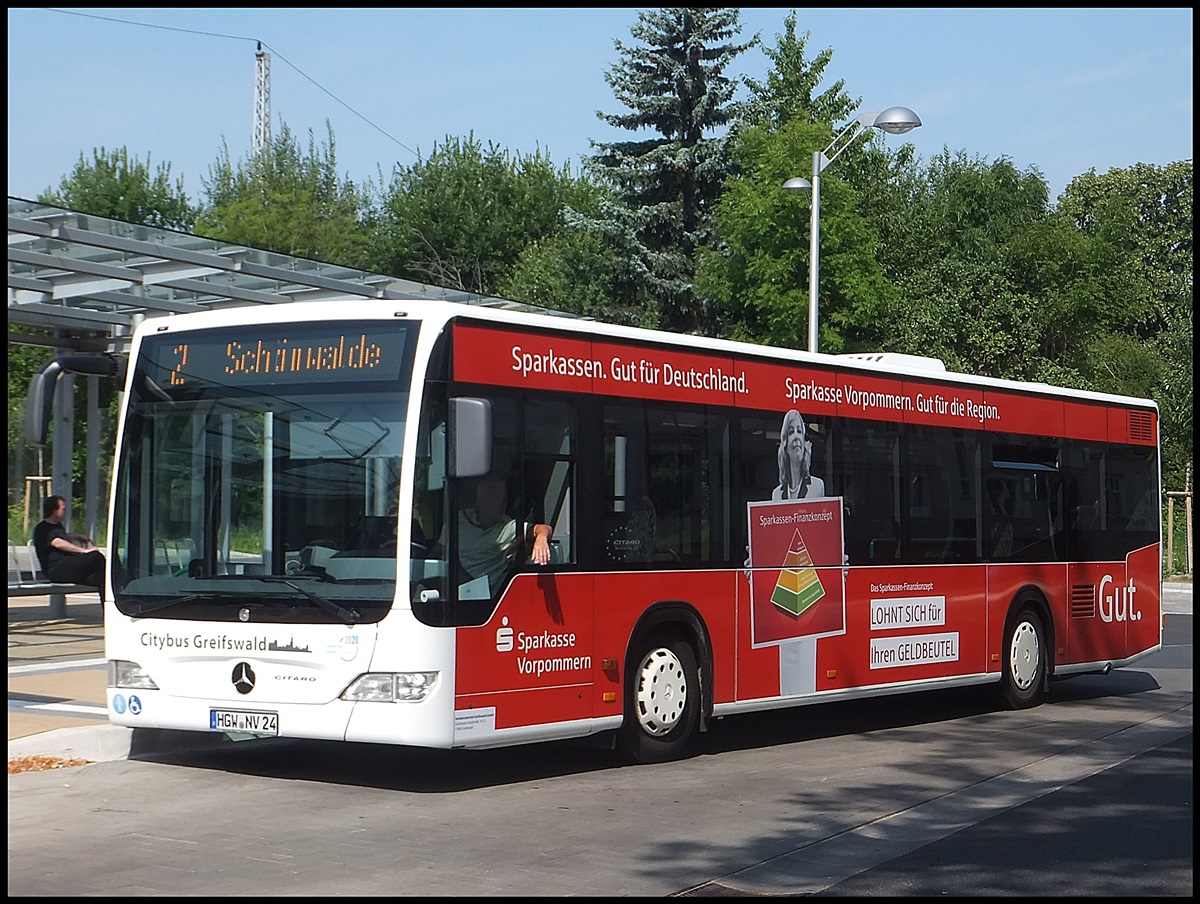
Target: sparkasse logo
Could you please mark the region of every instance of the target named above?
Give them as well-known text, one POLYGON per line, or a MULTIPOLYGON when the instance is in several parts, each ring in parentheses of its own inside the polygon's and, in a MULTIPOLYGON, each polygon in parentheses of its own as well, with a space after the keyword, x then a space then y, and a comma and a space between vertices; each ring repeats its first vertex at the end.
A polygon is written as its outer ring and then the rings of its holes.
POLYGON ((514 630, 508 626, 508 618, 504 617, 502 620, 503 627, 498 628, 496 634, 496 648, 498 652, 509 652, 513 650, 514 646, 514 630))

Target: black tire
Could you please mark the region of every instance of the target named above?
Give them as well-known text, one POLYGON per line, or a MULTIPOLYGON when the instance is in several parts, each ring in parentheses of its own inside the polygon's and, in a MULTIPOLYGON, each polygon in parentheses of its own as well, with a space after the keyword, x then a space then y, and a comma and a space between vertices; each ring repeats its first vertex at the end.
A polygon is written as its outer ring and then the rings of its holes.
POLYGON ((649 640, 632 660, 626 679, 624 722, 620 731, 621 750, 636 763, 658 763, 681 757, 695 736, 699 722, 701 691, 695 653, 691 645, 678 637, 660 637, 649 640))
POLYGON ((1002 697, 1008 708, 1023 709, 1037 704, 1047 685, 1048 659, 1046 645, 1046 635, 1042 619, 1034 607, 1026 605, 1022 607, 1006 627, 1002 652, 1002 697))

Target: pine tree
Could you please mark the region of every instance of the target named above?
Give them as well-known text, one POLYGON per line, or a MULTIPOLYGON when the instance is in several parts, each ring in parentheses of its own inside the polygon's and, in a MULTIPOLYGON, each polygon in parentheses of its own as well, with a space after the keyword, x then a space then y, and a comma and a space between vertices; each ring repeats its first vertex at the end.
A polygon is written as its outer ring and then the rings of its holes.
POLYGON ((592 142, 597 152, 588 162, 593 172, 613 186, 614 198, 595 220, 576 215, 573 222, 603 236, 619 250, 624 272, 617 275, 622 293, 658 310, 660 327, 677 332, 706 332, 711 324, 692 287, 695 250, 708 240, 709 218, 728 173, 727 129, 738 113, 734 82, 722 74, 733 59, 759 41, 728 43, 741 30, 738 8, 664 8, 640 13, 631 33, 642 45, 628 46, 615 40, 620 59, 605 75, 616 96, 631 112, 619 114, 598 114, 607 124, 632 131, 650 130, 657 135, 610 143, 592 142))
POLYGON ((764 46, 764 52, 772 64, 765 84, 746 77, 745 82, 751 96, 743 109, 748 124, 767 125, 772 131, 797 118, 810 123, 826 123, 834 127, 849 120, 861 103, 861 99, 853 99, 845 93, 845 81, 840 79, 814 96, 833 55, 832 47, 820 52, 810 62, 805 59, 806 46, 812 32, 806 32, 801 38, 796 35, 797 14, 793 9, 784 22, 785 32, 775 35, 776 47, 764 46))

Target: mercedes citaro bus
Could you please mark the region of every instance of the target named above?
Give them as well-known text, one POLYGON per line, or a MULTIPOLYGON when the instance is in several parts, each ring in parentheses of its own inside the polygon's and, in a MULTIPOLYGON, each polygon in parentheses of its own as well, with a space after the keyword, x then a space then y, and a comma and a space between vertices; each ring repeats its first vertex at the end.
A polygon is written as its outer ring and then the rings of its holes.
POLYGON ((1158 410, 1152 401, 947 372, 938 360, 910 356, 826 355, 445 302, 344 300, 218 310, 144 321, 133 339, 118 432, 105 623, 109 719, 123 726, 455 748, 478 748, 607 734, 636 762, 675 759, 716 718, 750 711, 954 686, 989 685, 1013 708, 1036 704, 1051 679, 1121 667, 1161 647, 1161 543, 1158 410), (497 567, 480 574, 466 526, 481 480, 503 480, 506 506, 497 567), (528 526, 551 526, 549 563, 529 560, 528 526))

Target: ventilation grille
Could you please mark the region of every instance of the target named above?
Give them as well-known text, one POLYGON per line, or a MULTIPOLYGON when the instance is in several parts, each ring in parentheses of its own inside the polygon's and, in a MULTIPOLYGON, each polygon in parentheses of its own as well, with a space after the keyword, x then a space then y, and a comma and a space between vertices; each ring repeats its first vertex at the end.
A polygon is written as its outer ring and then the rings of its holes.
POLYGON ((944 362, 940 359, 928 356, 922 356, 900 353, 884 352, 886 353, 850 353, 837 355, 841 358, 865 362, 887 368, 896 368, 914 370, 942 372, 946 371, 944 362))
POLYGON ((1071 586, 1070 603, 1071 618, 1095 618, 1097 613, 1096 587, 1092 584, 1076 584, 1071 586))
POLYGON ((1131 439, 1140 442, 1152 442, 1154 438, 1153 427, 1153 418, 1151 413, 1143 411, 1129 411, 1129 429, 1131 439))

